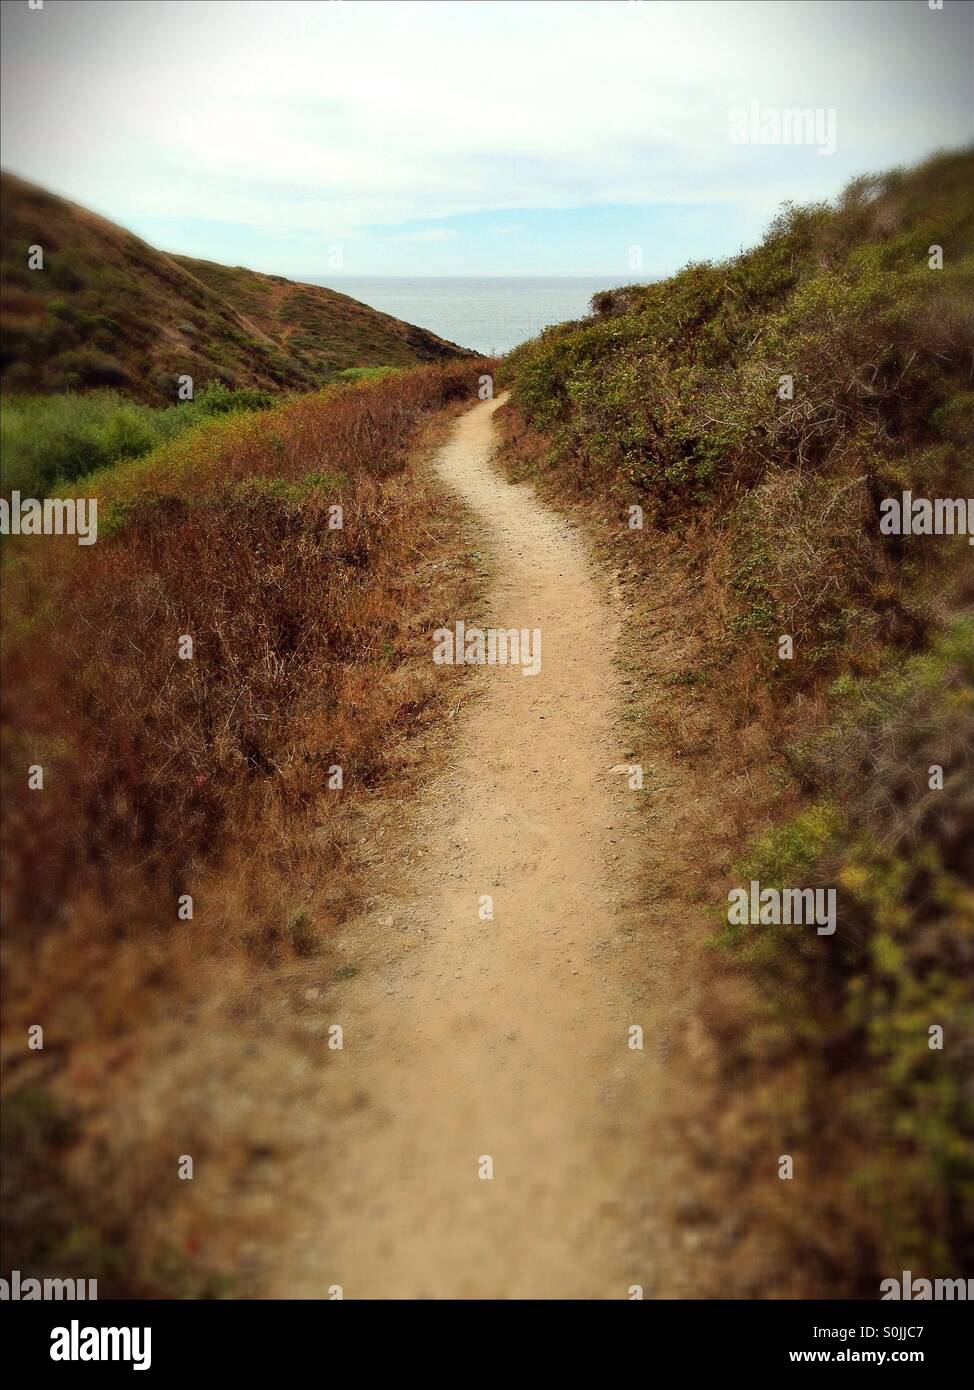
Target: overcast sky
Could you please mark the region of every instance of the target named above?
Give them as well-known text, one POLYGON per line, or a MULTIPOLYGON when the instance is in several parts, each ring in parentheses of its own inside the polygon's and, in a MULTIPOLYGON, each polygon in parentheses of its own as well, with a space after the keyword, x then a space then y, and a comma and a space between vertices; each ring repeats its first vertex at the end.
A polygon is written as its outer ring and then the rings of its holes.
POLYGON ((3 0, 3 166, 108 216, 165 249, 292 276, 333 276, 334 246, 348 274, 628 274, 632 246, 641 246, 645 275, 672 271, 692 259, 725 255, 756 241, 781 202, 833 197, 849 178, 971 142, 972 7, 968 0, 945 0, 941 11, 922 0, 775 0, 656 3, 652 0, 272 0, 45 0, 39 12, 22 0, 3 0), (804 145, 732 143, 729 114, 754 102, 760 110, 806 107, 835 112, 835 153, 804 145))

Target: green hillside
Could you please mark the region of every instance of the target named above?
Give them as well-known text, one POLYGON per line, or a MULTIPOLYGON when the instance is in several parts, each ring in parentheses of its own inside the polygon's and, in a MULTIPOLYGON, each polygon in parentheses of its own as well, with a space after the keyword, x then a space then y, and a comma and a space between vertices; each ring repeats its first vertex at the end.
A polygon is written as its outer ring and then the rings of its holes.
MULTIPOLYGON (((674 572, 680 576, 680 626, 695 634, 697 657, 680 675, 687 711, 702 711, 712 735, 678 750, 725 775, 729 819, 762 827, 749 844, 739 843, 731 879, 714 874, 698 890, 725 922, 710 1006, 715 1029, 730 975, 753 987, 754 1016, 718 1040, 726 1086, 747 1075, 754 1090, 766 1085, 783 1149, 814 1155, 793 1238, 808 1245, 811 1268, 844 1269, 867 1293, 881 1276, 905 1268, 960 1274, 974 1260, 974 1114, 969 1083, 974 1009, 974 550, 967 535, 896 535, 879 529, 885 498, 968 499, 974 494, 974 154, 938 155, 916 169, 857 179, 833 206, 785 207, 759 246, 728 262, 691 265, 667 281, 595 295, 590 318, 551 329, 507 359, 515 476, 531 475, 545 495, 590 520, 639 601, 674 572), (840 927, 832 938, 726 923, 726 890, 754 878, 766 886, 835 887, 840 927), (643 508, 644 529, 628 529, 633 507, 643 508)), ((648 689, 652 652, 641 651, 648 689)))
POLYGON ((410 366, 466 355, 462 348, 327 289, 162 253, 122 228, 10 174, 2 174, 0 294, 5 329, 0 371, 4 388, 17 393, 50 393, 110 387, 148 405, 172 404, 178 375, 189 374, 197 388, 216 383, 234 388, 309 389, 329 382, 341 369, 385 365, 410 366), (29 247, 43 248, 43 269, 28 268, 29 247))

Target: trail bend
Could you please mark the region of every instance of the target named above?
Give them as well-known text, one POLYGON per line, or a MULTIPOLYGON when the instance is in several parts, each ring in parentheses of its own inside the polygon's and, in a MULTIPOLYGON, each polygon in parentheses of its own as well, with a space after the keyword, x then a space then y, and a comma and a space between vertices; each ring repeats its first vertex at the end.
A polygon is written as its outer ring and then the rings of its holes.
POLYGON ((541 631, 541 670, 528 677, 516 666, 483 667, 473 675, 476 691, 454 719, 446 765, 411 806, 402 842, 383 850, 383 902, 364 928, 372 934, 368 967, 342 986, 339 1013, 346 1045, 325 1068, 320 1101, 326 1120, 318 1179, 300 1195, 300 1230, 272 1281, 271 1294, 322 1298, 337 1284, 348 1298, 626 1298, 631 1283, 652 1282, 637 1252, 664 1248, 656 1208, 667 1160, 652 1140, 659 1060, 629 1047, 629 1028, 651 1022, 631 969, 629 914, 637 882, 635 792, 613 768, 625 760, 615 655, 620 623, 575 529, 522 486, 510 486, 492 466, 499 399, 479 404, 459 418, 433 466, 479 521, 492 566, 484 625, 541 631), (492 920, 479 915, 483 896, 493 899, 492 920))

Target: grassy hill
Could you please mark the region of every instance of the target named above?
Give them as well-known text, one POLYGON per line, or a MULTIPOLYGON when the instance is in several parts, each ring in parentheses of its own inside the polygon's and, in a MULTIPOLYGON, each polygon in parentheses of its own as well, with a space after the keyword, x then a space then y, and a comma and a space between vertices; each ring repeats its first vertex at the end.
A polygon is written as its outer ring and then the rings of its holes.
POLYGON ((235 388, 308 389, 327 383, 343 368, 376 366, 412 366, 467 355, 462 348, 330 290, 162 253, 113 223, 10 174, 2 174, 0 293, 5 330, 0 369, 4 388, 19 393, 50 393, 110 387, 148 405, 172 404, 178 375, 191 374, 197 388, 216 382, 235 388), (43 247, 43 270, 28 269, 28 247, 43 247))
POLYGON ((280 345, 293 365, 319 380, 351 366, 407 366, 461 356, 464 350, 423 329, 380 312, 332 289, 186 257, 171 257, 237 311, 255 329, 280 345))
POLYGON ((974 551, 965 535, 883 535, 879 507, 886 497, 970 498, 974 490, 974 153, 941 154, 916 168, 856 180, 835 204, 785 208, 759 246, 727 262, 691 265, 667 281, 595 295, 589 319, 555 327, 511 354, 500 373, 513 390, 508 423, 512 476, 531 476, 545 496, 589 521, 632 598, 632 638, 649 710, 660 709, 659 646, 686 639, 687 666, 667 679, 681 687, 681 719, 662 728, 645 718, 645 747, 663 737, 685 761, 720 776, 726 826, 702 825, 686 876, 722 926, 704 1012, 714 1037, 719 1092, 765 1090, 770 1102, 737 1138, 743 1207, 758 1221, 772 1199, 762 1179, 748 1198, 747 1176, 766 1172, 767 1152, 801 1154, 801 1199, 781 1197, 790 1249, 836 1291, 876 1298, 879 1278, 906 1268, 954 1276, 974 1270, 974 1114, 968 1077, 974 1056, 974 794, 974 551), (793 927, 727 926, 727 889, 754 879, 766 887, 835 888, 839 928, 829 939, 793 927), (640 626, 640 609, 671 584, 681 598, 662 631, 640 626))

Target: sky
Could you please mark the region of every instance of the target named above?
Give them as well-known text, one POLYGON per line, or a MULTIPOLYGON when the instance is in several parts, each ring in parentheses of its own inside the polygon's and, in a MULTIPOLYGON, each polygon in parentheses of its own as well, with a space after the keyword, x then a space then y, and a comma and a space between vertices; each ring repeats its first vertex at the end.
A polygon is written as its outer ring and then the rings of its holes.
POLYGON ((974 10, 969 0, 822 0, 385 0, 45 0, 38 11, 22 0, 3 0, 2 166, 107 216, 163 249, 296 278, 377 275, 663 275, 693 260, 718 258, 755 243, 782 203, 832 199, 849 179, 971 143, 974 10), (791 143, 773 139, 783 110, 817 111, 818 129, 791 143))

